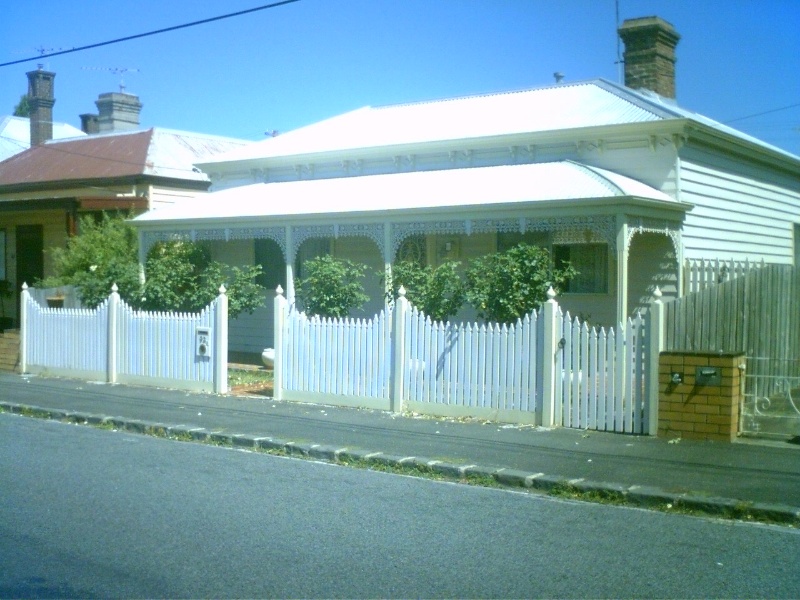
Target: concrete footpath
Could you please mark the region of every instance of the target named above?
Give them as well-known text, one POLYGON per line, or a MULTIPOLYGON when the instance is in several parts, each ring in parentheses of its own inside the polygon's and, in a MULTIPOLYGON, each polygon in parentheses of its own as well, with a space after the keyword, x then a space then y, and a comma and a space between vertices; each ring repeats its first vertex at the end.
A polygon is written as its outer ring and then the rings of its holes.
POLYGON ((122 430, 165 433, 180 439, 193 439, 244 448, 258 448, 332 461, 359 461, 429 469, 453 477, 489 475, 501 483, 550 491, 556 488, 614 496, 632 504, 661 507, 679 506, 699 512, 800 524, 800 445, 791 442, 741 441, 734 444, 658 438, 558 428, 552 429, 444 419, 297 403, 279 402, 259 395, 215 395, 0 373, 0 410, 74 422, 103 423, 122 430))

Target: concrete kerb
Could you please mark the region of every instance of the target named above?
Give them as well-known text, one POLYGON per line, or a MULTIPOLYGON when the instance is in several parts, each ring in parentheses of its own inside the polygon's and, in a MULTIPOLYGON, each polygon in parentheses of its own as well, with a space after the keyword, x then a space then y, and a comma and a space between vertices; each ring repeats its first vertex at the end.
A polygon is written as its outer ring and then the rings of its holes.
POLYGON ((372 451, 328 446, 240 434, 233 434, 182 425, 167 425, 162 423, 45 408, 0 401, 0 410, 24 416, 43 418, 69 423, 99 427, 110 427, 122 431, 184 441, 193 441, 234 448, 267 452, 344 464, 352 463, 399 468, 437 474, 451 479, 490 478, 505 487, 524 488, 550 493, 560 490, 572 491, 578 494, 594 494, 613 500, 620 500, 626 504, 662 510, 681 509, 711 516, 719 516, 744 520, 757 520, 800 526, 800 508, 787 505, 759 503, 687 493, 677 493, 650 486, 626 486, 610 483, 566 478, 505 468, 489 468, 476 465, 460 465, 422 457, 402 457, 372 451))

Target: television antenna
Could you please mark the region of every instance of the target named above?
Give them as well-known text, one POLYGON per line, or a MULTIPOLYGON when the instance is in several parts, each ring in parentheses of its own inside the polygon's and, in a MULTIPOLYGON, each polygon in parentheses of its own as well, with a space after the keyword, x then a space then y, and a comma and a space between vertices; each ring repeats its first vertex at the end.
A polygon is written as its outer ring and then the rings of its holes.
POLYGON ((86 70, 105 71, 110 72, 115 75, 120 75, 120 81, 119 85, 120 89, 120 93, 125 93, 125 85, 123 75, 127 73, 140 72, 139 68, 119 67, 83 67, 82 70, 86 70))
MULTIPOLYGON (((46 47, 41 45, 31 49, 25 50, 17 50, 13 51, 13 54, 28 54, 32 50, 37 53, 41 58, 52 53, 72 50, 72 48, 54 47, 46 47)), ((49 69, 49 63, 39 63, 36 68, 43 69, 49 69)))

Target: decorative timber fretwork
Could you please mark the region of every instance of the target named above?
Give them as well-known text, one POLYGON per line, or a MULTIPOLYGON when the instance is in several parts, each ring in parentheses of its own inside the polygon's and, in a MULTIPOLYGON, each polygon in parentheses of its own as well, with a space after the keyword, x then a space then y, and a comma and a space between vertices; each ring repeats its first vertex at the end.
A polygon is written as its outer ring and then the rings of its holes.
MULTIPOLYGON (((516 217, 516 218, 445 220, 394 222, 389 225, 389 248, 385 235, 385 226, 384 222, 361 223, 333 223, 295 226, 273 226, 269 227, 237 226, 210 228, 193 228, 142 232, 142 242, 145 253, 157 242, 175 240, 198 241, 220 241, 270 239, 279 246, 286 260, 292 261, 303 242, 312 238, 324 238, 365 237, 374 242, 383 257, 393 257, 406 239, 413 236, 440 235, 470 235, 474 233, 507 233, 546 232, 552 234, 553 242, 558 244, 607 243, 611 252, 616 252, 616 221, 614 216, 571 216, 544 218, 516 217), (287 235, 287 227, 291 227, 291 236, 287 235)), ((629 222, 626 244, 629 249, 633 235, 648 232, 670 236, 677 254, 681 243, 680 223, 641 218, 629 222)))
POLYGON ((665 235, 669 237, 673 245, 676 256, 681 256, 681 235, 680 224, 667 221, 648 218, 637 218, 629 221, 628 233, 626 243, 626 247, 629 249, 634 235, 644 233, 653 233, 665 235))

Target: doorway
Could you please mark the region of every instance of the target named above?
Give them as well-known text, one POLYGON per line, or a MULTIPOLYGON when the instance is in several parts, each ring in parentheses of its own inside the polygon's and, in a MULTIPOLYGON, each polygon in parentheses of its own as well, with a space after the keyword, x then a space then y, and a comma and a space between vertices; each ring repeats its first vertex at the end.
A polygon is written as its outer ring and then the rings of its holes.
MULTIPOLYGON (((18 225, 16 229, 16 241, 15 245, 16 255, 16 283, 17 291, 25 282, 30 286, 44 277, 44 256, 43 225, 18 225)), ((19 310, 20 294, 16 294, 17 299, 16 306, 18 315, 20 314, 19 310)))

